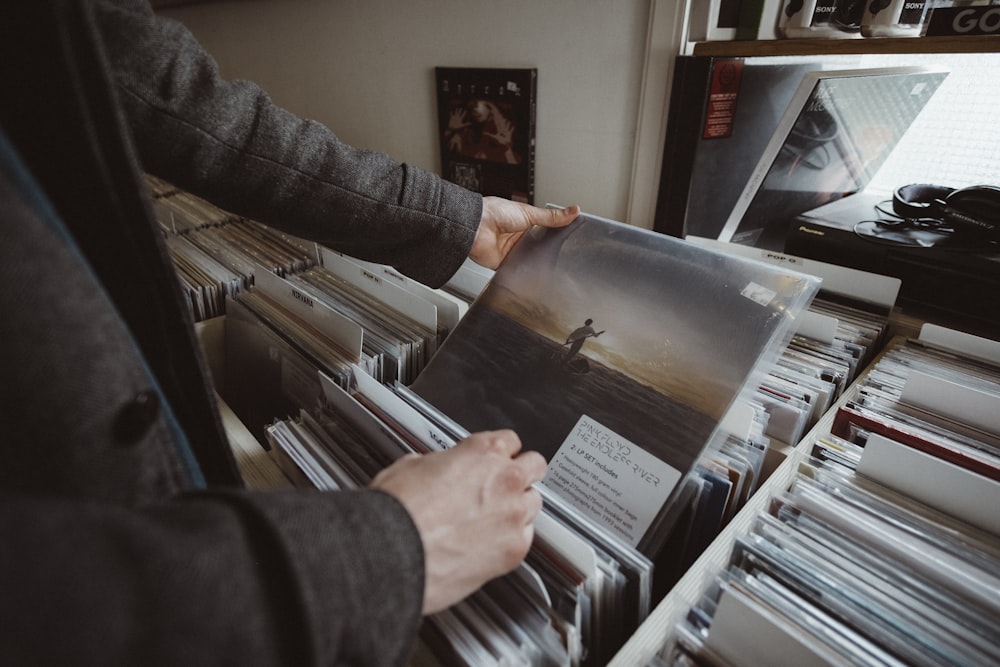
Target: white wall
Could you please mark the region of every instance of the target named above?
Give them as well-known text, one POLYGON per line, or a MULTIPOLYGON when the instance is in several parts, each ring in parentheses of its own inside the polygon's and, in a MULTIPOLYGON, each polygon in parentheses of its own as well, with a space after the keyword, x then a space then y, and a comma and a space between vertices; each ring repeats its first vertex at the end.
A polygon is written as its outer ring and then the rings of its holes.
MULTIPOLYGON (((440 66, 536 67, 539 71, 537 123, 536 203, 580 204, 589 213, 626 221, 636 157, 636 134, 642 107, 652 108, 651 137, 658 139, 668 63, 658 61, 651 100, 642 100, 652 0, 243 0, 189 5, 162 11, 183 21, 217 59, 226 77, 255 79, 280 104, 297 113, 324 122, 348 143, 391 153, 395 158, 438 172, 433 67, 440 66)), ((627 221, 649 227, 651 221, 640 219, 627 221)), ((647 174, 651 165, 639 165, 647 174)))

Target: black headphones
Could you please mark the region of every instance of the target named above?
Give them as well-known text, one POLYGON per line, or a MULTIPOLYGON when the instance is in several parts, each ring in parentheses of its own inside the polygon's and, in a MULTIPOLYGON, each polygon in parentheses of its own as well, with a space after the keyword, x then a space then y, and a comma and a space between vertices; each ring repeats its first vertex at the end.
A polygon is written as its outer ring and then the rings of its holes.
POLYGON ((978 252, 996 252, 1000 247, 1000 186, 980 185, 956 189, 936 185, 912 184, 898 187, 893 194, 891 211, 887 209, 888 200, 875 206, 876 219, 862 221, 854 225, 855 233, 866 240, 887 245, 917 248, 940 248, 944 250, 978 252))
POLYGON ((937 221, 951 228, 956 235, 993 241, 1000 240, 1000 186, 980 185, 956 189, 941 186, 924 184, 912 184, 900 187, 893 193, 893 212, 903 219, 937 221))

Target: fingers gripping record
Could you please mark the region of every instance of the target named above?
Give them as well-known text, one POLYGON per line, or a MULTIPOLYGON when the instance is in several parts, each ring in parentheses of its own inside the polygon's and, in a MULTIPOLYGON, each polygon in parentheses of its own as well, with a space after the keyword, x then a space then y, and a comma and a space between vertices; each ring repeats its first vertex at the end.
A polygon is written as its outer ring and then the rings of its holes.
POLYGON ((447 451, 401 459, 378 475, 371 485, 395 496, 408 510, 423 540, 425 553, 425 613, 433 613, 459 601, 491 579, 509 572, 523 560, 533 540, 533 522, 542 506, 540 494, 532 487, 545 475, 546 461, 536 452, 521 452, 521 441, 512 430, 475 433, 447 451))

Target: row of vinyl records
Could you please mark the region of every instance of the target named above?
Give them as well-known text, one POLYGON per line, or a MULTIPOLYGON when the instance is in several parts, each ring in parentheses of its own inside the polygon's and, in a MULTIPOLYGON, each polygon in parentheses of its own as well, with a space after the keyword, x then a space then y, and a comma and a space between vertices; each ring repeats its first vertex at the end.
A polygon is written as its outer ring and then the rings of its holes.
POLYGON ((722 450, 705 452, 688 484, 693 490, 687 529, 675 531, 686 540, 670 544, 680 555, 675 568, 659 582, 657 597, 662 597, 736 515, 796 443, 831 409, 883 346, 889 332, 890 316, 899 287, 899 280, 751 248, 691 236, 686 240, 721 252, 742 255, 757 261, 781 263, 794 259, 797 269, 823 278, 823 287, 800 316, 795 332, 751 392, 728 412, 722 426, 730 434, 722 450), (743 459, 755 451, 765 454, 762 467, 743 465, 743 459))
MULTIPOLYGON (((285 261, 261 261, 261 257, 282 258, 297 244, 278 237, 261 225, 234 218, 189 195, 154 180, 159 218, 193 310, 206 294, 221 294, 219 313, 225 313, 223 378, 216 378, 228 404, 293 486, 331 491, 362 487, 380 470, 408 452, 426 453, 447 447, 466 435, 465 431, 406 388, 459 318, 442 313, 433 340, 428 331, 412 334, 414 301, 435 301, 443 311, 458 310, 448 298, 413 285, 408 298, 400 299, 399 276, 387 283, 388 267, 378 267, 319 248, 305 255, 316 258, 297 268, 285 261), (427 352, 405 372, 379 372, 369 360, 394 356, 384 351, 377 355, 357 340, 344 320, 350 320, 365 341, 392 337, 392 349, 427 352), (243 237, 231 230, 238 226, 252 226, 260 233, 250 253, 226 240, 243 237), (194 247, 202 272, 196 281, 186 271, 194 247), (368 276, 355 284, 360 297, 337 283, 352 283, 351 276, 368 276)), ((652 608, 652 563, 640 553, 599 531, 594 532, 590 522, 554 494, 546 493, 546 510, 537 527, 535 545, 523 567, 493 582, 466 601, 425 621, 417 662, 490 665, 489 655, 518 655, 513 664, 604 664, 652 608)), ((451 286, 456 298, 475 298, 488 276, 466 266, 451 286)), ((273 474, 259 475, 275 487, 273 474)))
MULTIPOLYGON (((842 296, 865 291, 834 272, 823 279, 831 287, 816 297, 769 374, 728 413, 719 432, 721 446, 704 448, 672 499, 670 535, 658 554, 644 552, 608 533, 559 495, 542 486, 547 507, 538 525, 536 543, 525 566, 452 610, 427 621, 424 646, 445 664, 604 664, 648 615, 653 605, 746 502, 775 465, 769 456, 797 439, 842 393, 876 350, 883 336, 894 290, 880 290, 848 304, 842 296)), ((302 282, 292 269, 278 270, 275 262, 259 262, 259 252, 241 260, 251 280, 226 297, 224 397, 296 485, 329 489, 363 486, 377 470, 408 451, 433 451, 461 437, 466 431, 407 387, 407 372, 378 373, 356 337, 344 334, 344 315, 335 302, 343 297, 316 283, 302 282)), ((334 270, 339 275, 386 276, 393 273, 319 248, 305 254, 317 260, 299 273, 334 270)), ((160 218, 167 234, 182 237, 246 223, 210 210, 180 230, 173 215, 160 218)), ((368 290, 362 299, 372 310, 371 318, 355 318, 356 330, 366 336, 377 323, 398 319, 388 297, 368 290)), ((159 210, 200 207, 204 204, 159 184, 159 210)), ((472 275, 462 288, 473 297, 482 287, 483 276, 472 275)), ((232 262, 231 246, 217 255, 220 263, 232 262)), ((437 345, 450 327, 439 327, 437 345)), ((412 364, 417 375, 427 358, 412 364)))
MULTIPOLYGON (((225 314, 225 299, 252 287, 256 273, 267 271, 283 277, 298 274, 325 263, 322 252, 331 258, 336 254, 309 242, 250 219, 232 214, 157 177, 146 175, 153 197, 154 213, 162 229, 181 284, 189 300, 194 320, 202 321, 225 314)), ((354 259, 353 262, 376 272, 381 279, 389 280, 404 290, 433 303, 438 312, 437 328, 447 330, 454 327, 468 302, 474 299, 493 273, 471 262, 466 262, 441 290, 426 289, 388 268, 354 259)), ((375 294, 375 299, 393 302, 393 295, 375 294)), ((335 264, 337 259, 329 259, 325 264, 335 264)), ((406 297, 396 297, 395 301, 405 301, 406 297)), ((403 304, 399 309, 406 312, 403 304)))
POLYGON ((322 300, 328 311, 324 325, 336 331, 332 337, 314 337, 309 344, 343 363, 356 362, 381 381, 412 381, 459 319, 474 289, 479 289, 489 275, 468 265, 446 290, 431 290, 385 267, 351 259, 249 219, 238 217, 150 175, 156 218, 165 234, 166 244, 196 323, 226 314, 226 300, 238 298, 253 308, 260 318, 281 319, 284 315, 263 290, 254 292, 250 289, 259 281, 280 285, 274 275, 297 285, 300 295, 322 300))
POLYGON ((1000 343, 926 325, 918 338, 897 337, 807 436, 761 495, 699 560, 618 656, 614 665, 859 664, 902 665, 995 665, 1000 658, 1000 482, 1000 343))
MULTIPOLYGON (((536 540, 524 565, 511 574, 493 582, 462 603, 427 620, 422 631, 424 659, 431 664, 483 665, 494 664, 559 665, 604 664, 648 615, 655 601, 653 560, 606 531, 556 493, 540 485, 546 505, 536 525, 536 540)), ((293 406, 267 387, 281 387, 281 395, 295 395, 298 413, 266 424, 264 437, 272 456, 297 487, 331 490, 362 487, 383 467, 408 452, 426 453, 447 448, 467 432, 400 382, 380 383, 356 365, 343 376, 333 377, 322 371, 324 362, 299 352, 297 326, 280 331, 256 319, 241 297, 229 301, 226 324, 228 383, 251 391, 229 390, 227 400, 245 421, 256 424, 293 406), (246 377, 270 366, 278 350, 282 368, 270 377, 246 377), (313 379, 318 377, 322 398, 316 397, 313 379), (264 398, 264 404, 247 405, 264 398)), ((733 442, 733 448, 704 461, 705 466, 737 453, 733 442)), ((693 511, 708 502, 689 495, 687 502, 693 511)), ((704 535, 711 522, 707 519, 691 523, 704 535)), ((735 485, 727 473, 725 497, 731 496, 735 485)))

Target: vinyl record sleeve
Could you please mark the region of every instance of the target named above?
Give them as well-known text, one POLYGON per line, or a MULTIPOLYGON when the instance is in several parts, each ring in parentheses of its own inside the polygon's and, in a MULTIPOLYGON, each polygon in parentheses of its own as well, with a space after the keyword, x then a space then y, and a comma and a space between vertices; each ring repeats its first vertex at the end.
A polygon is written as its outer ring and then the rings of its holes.
POLYGON ((534 204, 535 125, 537 84, 537 68, 521 68, 436 67, 435 72, 442 177, 473 191, 534 204))
POLYGON ((798 214, 861 191, 865 188, 947 75, 946 71, 920 67, 886 68, 810 72, 805 75, 720 233, 718 239, 782 252, 789 226, 798 214))
POLYGON ((522 239, 411 388, 469 431, 513 428, 526 449, 539 451, 550 463, 546 484, 634 547, 649 541, 646 533, 680 481, 713 440, 721 447, 719 423, 736 398, 752 390, 793 332, 795 319, 818 290, 819 280, 788 269, 711 250, 669 236, 585 214, 569 226, 558 229, 537 228, 522 239))

